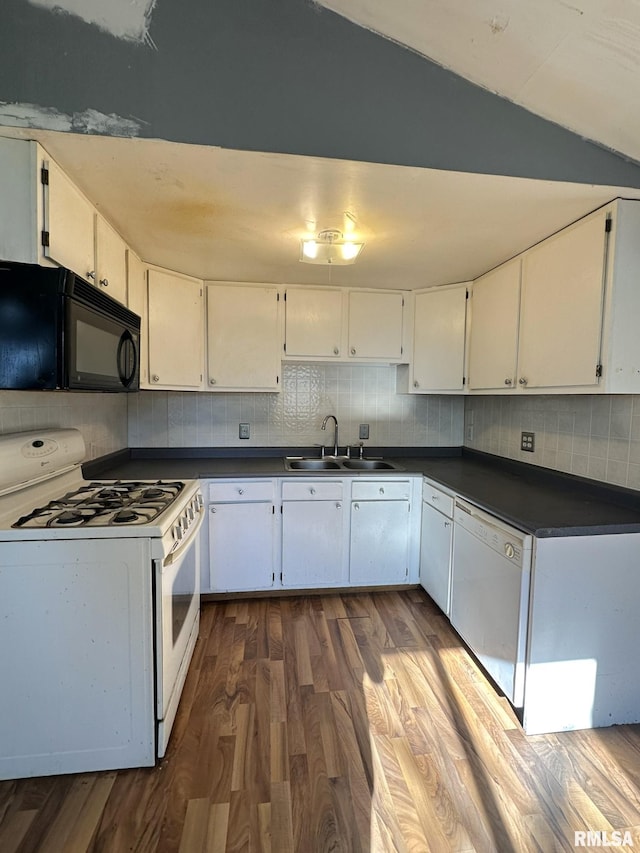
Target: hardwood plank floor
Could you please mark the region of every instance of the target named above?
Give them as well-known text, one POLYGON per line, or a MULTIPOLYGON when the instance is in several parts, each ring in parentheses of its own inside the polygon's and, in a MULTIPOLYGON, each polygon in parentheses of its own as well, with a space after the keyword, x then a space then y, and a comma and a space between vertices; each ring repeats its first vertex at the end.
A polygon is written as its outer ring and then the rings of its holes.
POLYGON ((509 704, 495 691, 428 596, 419 590, 212 602, 203 606, 201 631, 167 755, 155 768, 0 782, 0 853, 236 853, 439 853, 471 851, 486 853, 549 853, 577 850, 575 832, 627 833, 633 843, 617 850, 640 849, 640 725, 525 737, 509 704))

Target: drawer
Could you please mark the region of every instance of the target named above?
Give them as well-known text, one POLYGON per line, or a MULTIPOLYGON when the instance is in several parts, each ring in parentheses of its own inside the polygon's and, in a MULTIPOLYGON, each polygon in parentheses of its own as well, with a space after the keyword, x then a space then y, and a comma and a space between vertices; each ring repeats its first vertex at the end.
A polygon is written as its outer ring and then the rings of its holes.
POLYGON ((274 497, 274 485, 272 480, 253 481, 215 482, 209 484, 208 498, 210 502, 271 502, 274 497))
POLYGON ((285 480, 282 485, 282 501, 322 500, 342 500, 343 496, 343 481, 336 481, 330 482, 324 481, 293 481, 285 480))
POLYGON ((385 481, 354 481, 352 487, 352 500, 409 500, 411 490, 409 481, 385 481))
POLYGON ((454 498, 425 479, 423 486, 423 501, 437 509, 449 518, 453 517, 454 498))

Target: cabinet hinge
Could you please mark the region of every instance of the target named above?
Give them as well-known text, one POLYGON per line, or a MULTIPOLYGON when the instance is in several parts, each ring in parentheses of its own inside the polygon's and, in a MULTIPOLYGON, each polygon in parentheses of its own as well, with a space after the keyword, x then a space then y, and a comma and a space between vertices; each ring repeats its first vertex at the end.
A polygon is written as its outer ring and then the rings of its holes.
POLYGON ((282 584, 283 580, 283 574, 284 573, 280 572, 280 581, 282 584))
POLYGON ((41 183, 46 186, 50 185, 49 184, 49 171, 48 167, 44 166, 41 169, 40 178, 41 176, 41 183))
POLYGON ((612 229, 612 219, 611 217, 607 217, 605 221, 605 233, 610 233, 612 229))
POLYGON ((276 384, 279 384, 279 376, 276 376, 276 384))
POLYGON ((285 290, 285 293, 283 295, 283 301, 285 301, 286 303, 287 298, 287 294, 285 290))
POLYGON ((283 349, 286 354, 286 341, 283 345, 283 349))
POLYGON ((466 378, 464 375, 462 378, 462 385, 465 386, 466 382, 466 378))
POLYGON ((596 367, 596 378, 598 378, 602 377, 602 364, 598 364, 596 367))
POLYGON ((406 306, 405 305, 405 300, 403 296, 402 298, 402 307, 406 306))
POLYGON ((465 292, 465 298, 467 301, 470 297, 470 294, 468 288, 465 292))
POLYGON ((42 230, 41 235, 41 243, 43 247, 49 247, 50 245, 50 235, 49 231, 42 230))
POLYGON ((402 355, 404 350, 403 349, 402 345, 400 349, 400 354, 402 355))
POLYGON ((277 300, 279 303, 280 299, 280 295, 281 294, 277 293, 277 300))
POLYGON ((275 514, 275 506, 272 506, 272 514, 275 514))
POLYGON ((272 583, 276 582, 275 581, 275 572, 273 572, 272 575, 272 583))

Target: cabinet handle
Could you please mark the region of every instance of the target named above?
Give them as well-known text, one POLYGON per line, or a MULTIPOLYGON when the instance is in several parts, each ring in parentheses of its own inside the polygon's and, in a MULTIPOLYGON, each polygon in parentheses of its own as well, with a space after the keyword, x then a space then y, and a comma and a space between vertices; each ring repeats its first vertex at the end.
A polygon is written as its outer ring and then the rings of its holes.
POLYGON ((353 506, 354 510, 359 510, 359 508, 360 508, 358 503, 355 503, 353 506))
POLYGON ((316 489, 312 487, 309 489, 310 493, 310 494, 315 495, 316 493, 316 489))
POLYGON ((336 509, 341 509, 342 504, 338 502, 335 506, 336 506, 336 509))
POLYGON ((419 387, 419 383, 418 380, 414 380, 413 385, 414 388, 418 388, 419 387))
POLYGON ((339 353, 339 349, 338 347, 334 347, 333 351, 335 355, 338 355, 339 353))
POLYGON ((243 495, 244 493, 244 489, 242 488, 238 488, 238 493, 239 495, 243 495))
POLYGON ((439 499, 440 498, 436 495, 432 495, 431 498, 432 501, 438 501, 439 499))
POLYGON ((108 287, 109 283, 108 279, 106 278, 102 278, 104 279, 100 279, 100 285, 105 286, 103 287, 108 287))
POLYGON ((354 347, 352 347, 350 351, 351 355, 356 355, 356 348, 354 347))
POLYGON ((525 377, 521 377, 519 380, 519 384, 522 386, 526 386, 528 381, 525 377))
POLYGON ((210 510, 211 513, 214 514, 216 513, 216 509, 215 507, 211 507, 210 510))
POLYGON ((445 521, 444 523, 444 527, 446 528, 451 526, 451 522, 449 521, 445 521))
POLYGON ((504 380, 504 384, 508 386, 511 386, 512 384, 512 380, 511 378, 507 378, 504 380))
POLYGON ((95 271, 91 270, 88 270, 86 274, 87 279, 89 279, 95 281, 95 275, 96 277, 95 271))
POLYGON ((216 383, 216 379, 214 378, 210 378, 209 380, 209 384, 211 385, 215 385, 216 383))
POLYGON ((382 487, 380 487, 379 492, 382 496, 384 493, 384 488, 382 487))
POLYGON ((159 382, 159 375, 155 374, 152 377, 152 381, 155 382, 159 382))

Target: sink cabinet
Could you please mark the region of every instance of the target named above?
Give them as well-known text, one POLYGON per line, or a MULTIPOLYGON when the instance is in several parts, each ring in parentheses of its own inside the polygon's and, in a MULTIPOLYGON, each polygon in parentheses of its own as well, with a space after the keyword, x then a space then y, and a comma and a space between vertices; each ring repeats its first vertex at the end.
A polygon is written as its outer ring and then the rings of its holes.
POLYGON ((202 551, 209 554, 209 559, 204 561, 201 576, 201 589, 203 593, 232 591, 263 590, 273 587, 275 581, 277 565, 275 507, 275 480, 240 480, 236 481, 209 481, 204 493, 208 497, 207 510, 208 549, 202 551))
POLYGON ((348 527, 343 494, 348 485, 340 479, 282 480, 282 568, 281 581, 283 586, 291 588, 347 586, 348 580, 348 527))
POLYGON ((354 481, 352 485, 350 513, 351 528, 350 545, 349 582, 353 585, 378 585, 407 583, 409 576, 409 551, 411 527, 411 484, 410 480, 394 481, 385 479, 374 481, 354 481))

